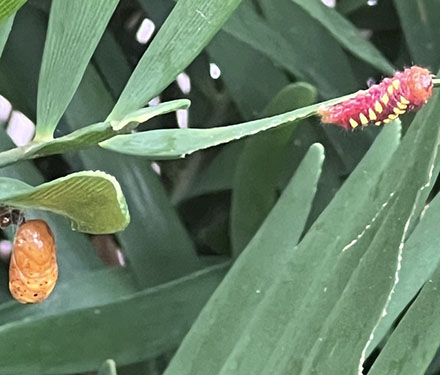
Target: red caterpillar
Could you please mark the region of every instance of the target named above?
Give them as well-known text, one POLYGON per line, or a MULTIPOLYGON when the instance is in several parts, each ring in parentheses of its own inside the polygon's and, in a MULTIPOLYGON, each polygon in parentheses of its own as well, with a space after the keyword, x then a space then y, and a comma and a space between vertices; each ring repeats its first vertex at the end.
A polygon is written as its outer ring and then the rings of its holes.
POLYGON ((347 129, 363 126, 373 123, 378 126, 389 123, 408 111, 416 110, 423 106, 432 95, 433 87, 437 80, 433 80, 433 74, 426 69, 418 66, 405 69, 403 72, 396 72, 392 78, 385 78, 381 83, 374 85, 367 90, 360 91, 356 96, 341 103, 329 106, 323 106, 317 111, 324 123, 331 123, 339 125, 347 129))

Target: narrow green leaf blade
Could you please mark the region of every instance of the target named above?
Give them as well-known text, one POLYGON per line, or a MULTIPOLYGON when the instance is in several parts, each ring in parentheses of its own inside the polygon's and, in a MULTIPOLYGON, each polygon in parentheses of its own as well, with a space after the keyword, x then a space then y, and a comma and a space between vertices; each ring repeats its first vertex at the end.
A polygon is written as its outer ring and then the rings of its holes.
POLYGON ((176 5, 157 35, 141 59, 137 66, 109 117, 110 121, 119 120, 129 113, 142 107, 152 98, 158 94, 170 84, 182 70, 186 68, 219 30, 237 6, 241 0, 212 0, 208 2, 204 0, 180 0, 176 5))
POLYGON ((11 30, 14 19, 14 15, 12 15, 6 19, 1 20, 0 23, 0 57, 2 53, 5 45, 7 41, 9 34, 11 30))
POLYGON ((237 260, 221 285, 215 292, 177 352, 165 374, 170 375, 197 375, 216 374, 239 338, 255 308, 262 300, 270 283, 292 254, 292 250, 298 241, 304 227, 316 189, 323 159, 323 149, 321 145, 313 145, 269 216, 255 236, 237 260))
MULTIPOLYGON (((21 304, 14 300, 0 305, 0 325, 5 325, 14 321, 35 320, 51 316, 61 315, 70 311, 92 307, 98 305, 113 303, 128 295, 131 295, 138 291, 135 281, 129 270, 124 267, 112 267, 96 271, 76 272, 74 277, 60 279, 51 295, 44 303, 28 305, 21 304)), ((65 249, 58 249, 60 254, 65 249)), ((57 245, 60 239, 56 237, 57 245)), ((74 241, 70 241, 70 245, 74 244, 74 241)))
POLYGON ((373 66, 384 73, 391 75, 395 72, 393 67, 376 47, 363 37, 359 33, 358 29, 343 16, 332 8, 327 7, 319 0, 291 0, 306 10, 311 16, 315 18, 347 49, 354 55, 373 66))
MULTIPOLYGON (((357 85, 346 58, 333 38, 321 29, 320 25, 297 5, 293 3, 282 4, 285 1, 279 2, 290 12, 300 11, 304 13, 306 17, 293 16, 298 26, 296 32, 291 32, 290 27, 282 27, 283 15, 275 15, 267 11, 265 15, 269 20, 270 24, 258 15, 251 3, 246 1, 242 3, 224 27, 223 31, 270 58, 275 64, 280 66, 299 79, 314 84, 325 98, 329 98, 355 90, 357 85), (317 43, 323 43, 324 55, 322 55, 321 49, 310 49, 310 39, 317 43), (303 37, 304 30, 312 35, 307 38, 303 37), (335 48, 326 48, 327 44, 335 48), (336 54, 338 59, 333 58, 336 54)), ((273 2, 266 0, 262 4, 263 9, 267 8, 273 10, 273 2)))
POLYGON ((96 234, 111 233, 122 230, 129 224, 129 217, 127 205, 119 184, 114 177, 99 171, 85 171, 72 174, 38 186, 32 187, 17 180, 5 178, 0 179, 1 194, 0 199, 3 203, 20 208, 30 208, 48 210, 66 216, 72 220, 72 228, 84 232, 96 234))
POLYGON ((50 140, 57 125, 73 96, 80 82, 89 61, 119 0, 96 0, 92 1, 84 0, 54 0, 52 4, 46 41, 40 74, 37 105, 37 117, 36 140, 50 140))
POLYGON ((16 13, 19 8, 27 1, 25 0, 5 0, 1 2, 0 3, 0 22, 1 22, 12 15, 12 14, 16 13))
POLYGON ((440 267, 436 271, 426 284, 419 295, 393 333, 369 372, 368 375, 424 375, 437 350, 440 345, 440 321, 439 317, 440 309, 440 267))
POLYGON ((393 2, 400 19, 404 35, 406 40, 414 62, 423 66, 427 66, 434 71, 440 69, 440 58, 438 52, 440 49, 440 31, 438 27, 438 20, 440 16, 440 3, 433 1, 394 0, 393 2))
POLYGON ((152 106, 140 109, 130 113, 123 118, 119 121, 110 121, 113 130, 118 131, 124 128, 133 123, 138 124, 143 123, 149 120, 154 117, 176 111, 180 109, 188 109, 191 103, 188 99, 179 99, 162 103, 155 106, 152 106))
POLYGON ((181 99, 162 103, 156 106, 143 108, 139 110, 129 114, 120 121, 98 123, 86 126, 64 136, 43 142, 34 141, 24 146, 14 148, 0 153, 0 167, 5 166, 24 159, 29 159, 72 151, 89 147, 97 144, 118 134, 123 134, 135 128, 141 123, 145 122, 156 116, 168 113, 179 109, 188 108, 190 104, 189 100, 181 99))
POLYGON ((172 159, 181 158, 197 151, 229 142, 273 128, 288 123, 292 125, 296 122, 316 114, 317 109, 324 104, 336 103, 357 94, 351 94, 351 95, 288 112, 275 116, 229 126, 217 127, 206 129, 194 128, 153 130, 135 134, 119 135, 100 143, 101 147, 117 152, 132 155, 146 156, 152 159, 172 159))
MULTIPOLYGON (((207 47, 207 51, 210 57, 221 69, 221 75, 222 81, 228 89, 228 92, 236 104, 240 113, 244 119, 254 119, 256 115, 261 115, 262 110, 279 91, 284 87, 289 84, 289 80, 284 71, 274 64, 272 60, 258 51, 229 34, 222 29, 207 47), (242 74, 245 70, 246 74, 242 74)), ((240 7, 230 18, 240 17, 240 7)))
MULTIPOLYGON (((233 185, 231 215, 231 239, 233 250, 236 255, 246 246, 272 208, 278 198, 278 184, 283 164, 283 160, 286 155, 286 147, 296 126, 288 126, 255 136, 247 140, 238 160, 233 185)), ((274 115, 313 104, 317 98, 317 92, 314 87, 306 83, 297 83, 284 87, 272 101, 264 112, 268 115, 274 115)))
POLYGON ((375 336, 369 348, 368 354, 372 351, 383 338, 399 315, 417 294, 422 286, 430 277, 440 262, 440 245, 436 234, 440 217, 440 195, 437 195, 434 200, 430 202, 429 207, 411 235, 405 243, 403 251, 401 269, 399 273, 399 282, 396 286, 394 293, 387 309, 387 314, 381 321, 376 330, 375 336))
POLYGON ((116 366, 115 360, 109 359, 102 364, 97 373, 97 375, 117 375, 116 366))

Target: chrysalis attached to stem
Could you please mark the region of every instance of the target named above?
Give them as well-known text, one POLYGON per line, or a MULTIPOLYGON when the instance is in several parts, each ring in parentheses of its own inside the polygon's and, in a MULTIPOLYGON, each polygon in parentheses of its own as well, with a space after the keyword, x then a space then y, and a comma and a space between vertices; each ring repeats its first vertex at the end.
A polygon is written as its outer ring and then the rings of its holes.
POLYGON ((372 86, 367 90, 360 91, 355 97, 334 105, 321 107, 318 112, 324 123, 330 123, 339 125, 347 129, 374 124, 377 126, 388 123, 396 119, 401 115, 409 111, 417 110, 423 106, 432 95, 433 87, 440 84, 440 80, 434 79, 434 75, 427 69, 418 66, 414 66, 401 72, 396 72, 392 78, 386 78, 378 84, 372 86))

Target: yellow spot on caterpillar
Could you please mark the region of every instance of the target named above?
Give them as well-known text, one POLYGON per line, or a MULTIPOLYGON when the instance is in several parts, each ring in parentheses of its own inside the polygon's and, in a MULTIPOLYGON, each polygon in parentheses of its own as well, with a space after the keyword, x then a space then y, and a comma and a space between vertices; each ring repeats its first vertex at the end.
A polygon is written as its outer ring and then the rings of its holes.
POLYGON ((386 125, 387 124, 391 122, 391 120, 387 118, 388 119, 384 119, 383 121, 386 125))
POLYGON ((397 105, 399 109, 405 110, 407 107, 407 105, 400 102, 398 102, 397 105))
POLYGON ((389 85, 391 86, 388 86, 387 90, 390 95, 392 95, 394 91, 394 89, 393 85, 389 85))
POLYGON ((397 115, 401 115, 405 113, 405 110, 402 110, 396 107, 393 109, 393 112, 397 115))
POLYGON ((378 102, 380 101, 376 101, 375 104, 375 108, 376 112, 380 114, 381 112, 382 114, 383 109, 382 105, 378 102))
POLYGON ((390 114, 388 117, 388 119, 393 120, 397 119, 398 117, 398 115, 394 114, 390 114))
POLYGON ((350 117, 349 122, 352 127, 352 128, 356 128, 359 124, 352 118, 351 119, 350 117))
POLYGON ((383 123, 380 121, 379 121, 375 122, 376 127, 377 126, 379 126, 383 123))
POLYGON ((399 80, 393 80, 392 82, 392 86, 397 90, 399 88, 400 82, 399 80))
POLYGON ((381 100, 386 106, 389 102, 389 98, 387 94, 384 94, 381 98, 381 100))
POLYGON ((400 98, 400 102, 407 105, 408 104, 410 103, 405 97, 401 96, 400 98))
POLYGON ((369 122, 367 117, 362 113, 359 116, 360 120, 362 125, 367 125, 368 123, 369 122))
POLYGON ((370 121, 373 121, 377 119, 377 117, 374 111, 370 108, 369 111, 369 117, 370 121))

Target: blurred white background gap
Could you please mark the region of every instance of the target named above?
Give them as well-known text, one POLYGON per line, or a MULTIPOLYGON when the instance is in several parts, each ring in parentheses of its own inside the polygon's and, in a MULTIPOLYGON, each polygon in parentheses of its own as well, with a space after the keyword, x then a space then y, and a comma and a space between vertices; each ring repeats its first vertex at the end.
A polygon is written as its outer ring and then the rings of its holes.
POLYGON ((146 18, 142 21, 142 22, 136 34, 136 40, 141 44, 146 44, 151 38, 155 30, 155 25, 150 19, 146 18))
POLYGON ((6 130, 8 134, 13 141, 17 146, 23 146, 30 142, 34 136, 35 130, 35 124, 21 112, 14 110, 11 116, 6 130))

